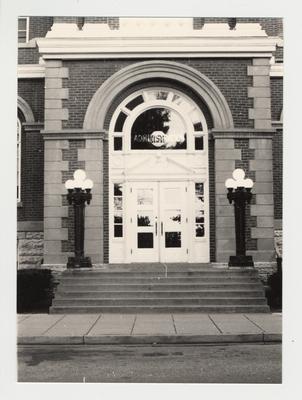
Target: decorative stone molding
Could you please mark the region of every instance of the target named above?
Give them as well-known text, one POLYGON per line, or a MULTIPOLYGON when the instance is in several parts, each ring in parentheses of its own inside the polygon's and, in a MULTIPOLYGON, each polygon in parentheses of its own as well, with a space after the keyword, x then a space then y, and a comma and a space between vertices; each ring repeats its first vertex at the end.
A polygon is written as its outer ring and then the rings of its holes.
POLYGON ((233 128, 235 129, 223 130, 214 129, 208 134, 215 139, 225 139, 230 138, 234 139, 245 138, 247 139, 252 138, 256 138, 260 139, 261 138, 265 139, 267 138, 271 139, 276 131, 276 130, 272 128, 270 129, 263 129, 243 128, 233 128))
POLYGON ((129 86, 142 80, 156 78, 162 78, 177 81, 187 86, 200 96, 209 108, 213 119, 215 128, 233 128, 233 122, 232 114, 225 98, 219 89, 209 78, 192 68, 183 64, 161 60, 156 61, 147 61, 133 64, 121 70, 114 74, 102 84, 93 97, 88 106, 84 121, 83 128, 88 129, 103 130, 106 113, 116 96, 129 86))
POLYGON ((26 121, 26 122, 31 123, 35 121, 35 119, 32 111, 30 106, 29 105, 24 99, 19 96, 18 97, 17 102, 17 106, 21 111, 23 114, 26 121))
POLYGON ((270 62, 269 58, 261 58, 257 59, 253 59, 253 65, 248 67, 247 75, 253 77, 253 86, 248 88, 248 97, 253 98, 254 107, 249 109, 249 118, 254 120, 254 127, 260 129, 267 129, 271 128, 271 104, 270 97, 271 99, 270 84, 270 62))
POLYGON ((19 64, 17 68, 17 73, 18 79, 23 79, 40 78, 44 78, 45 76, 45 67, 39 64, 19 64))
POLYGON ((108 140, 108 133, 105 131, 99 132, 101 131, 74 129, 64 129, 62 130, 45 130, 41 131, 41 132, 43 136, 44 140, 60 140, 66 139, 64 140, 75 139, 93 139, 108 140))
POLYGON ((270 68, 270 76, 273 77, 283 77, 284 75, 284 65, 280 63, 276 63, 278 64, 272 64, 270 68))

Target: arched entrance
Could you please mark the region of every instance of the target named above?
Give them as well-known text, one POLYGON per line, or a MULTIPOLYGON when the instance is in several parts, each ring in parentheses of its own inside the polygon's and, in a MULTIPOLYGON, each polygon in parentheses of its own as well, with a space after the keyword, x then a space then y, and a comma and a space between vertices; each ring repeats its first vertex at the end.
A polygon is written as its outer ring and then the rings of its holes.
POLYGON ((160 60, 153 60, 130 65, 114 74, 102 84, 91 100, 86 113, 83 126, 85 130, 109 131, 109 178, 104 163, 104 216, 103 221, 105 262, 169 261, 205 262, 209 261, 209 204, 208 156, 207 126, 201 109, 197 105, 199 101, 205 105, 211 120, 211 127, 222 129, 233 128, 233 119, 226 100, 216 85, 207 77, 189 66, 179 63, 160 60), (172 126, 178 126, 181 133, 185 130, 186 136, 182 134, 174 142, 178 145, 170 149, 168 143, 171 138, 164 138, 166 125, 164 119, 168 113, 170 120, 169 130, 173 131, 172 126), (202 129, 194 125, 196 121, 176 101, 176 96, 195 111, 203 122, 202 129), (143 123, 153 118, 155 113, 159 121, 146 132, 138 132, 143 123), (165 202, 169 197, 168 193, 174 193, 170 197, 178 199, 177 203, 165 202), (147 93, 149 89, 166 94, 156 95, 147 93), (139 201, 152 204, 138 204, 138 199, 142 196, 150 199, 139 201), (169 89, 169 82, 175 82, 169 89), (143 82, 149 83, 144 89, 143 82), (181 211, 177 214, 173 215, 175 210, 181 211), (140 88, 141 92, 137 92, 135 88, 140 88), (118 102, 118 98, 125 99, 118 102))

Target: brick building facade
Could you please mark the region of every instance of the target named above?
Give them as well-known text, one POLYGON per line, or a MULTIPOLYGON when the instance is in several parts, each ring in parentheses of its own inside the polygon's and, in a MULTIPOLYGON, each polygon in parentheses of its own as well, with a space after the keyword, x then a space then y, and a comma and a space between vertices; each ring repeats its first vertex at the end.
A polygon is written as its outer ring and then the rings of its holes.
POLYGON ((65 181, 71 179, 76 169, 84 169, 88 177, 94 182, 92 203, 86 208, 85 251, 95 265, 107 263, 160 262, 226 262, 235 251, 234 207, 228 203, 224 183, 235 168, 242 168, 255 183, 253 200, 247 209, 246 220, 247 254, 252 255, 256 264, 270 266, 275 260, 275 236, 280 238, 282 230, 282 117, 283 47, 282 20, 278 18, 207 18, 160 19, 93 17, 31 17, 26 19, 27 41, 19 43, 18 90, 18 118, 21 124, 19 196, 18 201, 18 259, 20 268, 39 267, 64 268, 73 250, 73 208, 67 204, 65 181), (159 122, 153 122, 153 133, 144 135, 141 120, 153 121, 153 113, 160 115, 162 130, 168 124, 172 137, 160 147, 155 147, 152 135, 157 132, 157 140, 161 140, 159 122), (172 133, 175 125, 184 134, 172 133), (157 237, 157 229, 162 229, 163 238, 157 237))

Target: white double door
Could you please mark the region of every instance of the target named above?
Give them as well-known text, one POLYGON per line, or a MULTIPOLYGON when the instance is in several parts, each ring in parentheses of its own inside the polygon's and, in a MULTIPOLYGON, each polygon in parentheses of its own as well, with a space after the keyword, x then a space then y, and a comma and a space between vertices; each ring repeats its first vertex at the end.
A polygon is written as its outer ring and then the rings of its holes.
POLYGON ((188 258, 188 225, 187 194, 187 186, 185 182, 134 182, 130 184, 130 194, 128 206, 130 217, 129 235, 128 239, 130 243, 131 262, 185 262, 188 258))

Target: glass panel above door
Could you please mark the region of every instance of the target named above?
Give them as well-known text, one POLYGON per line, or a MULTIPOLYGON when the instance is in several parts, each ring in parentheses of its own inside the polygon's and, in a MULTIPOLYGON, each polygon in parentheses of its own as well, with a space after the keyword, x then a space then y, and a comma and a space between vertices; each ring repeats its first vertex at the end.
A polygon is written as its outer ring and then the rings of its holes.
POLYGON ((186 129, 183 121, 179 114, 173 110, 166 108, 150 108, 139 115, 132 126, 131 133, 131 149, 136 150, 146 150, 187 149, 187 138, 186 129))

